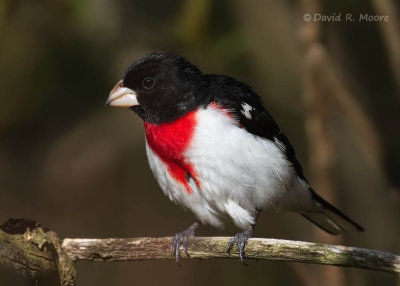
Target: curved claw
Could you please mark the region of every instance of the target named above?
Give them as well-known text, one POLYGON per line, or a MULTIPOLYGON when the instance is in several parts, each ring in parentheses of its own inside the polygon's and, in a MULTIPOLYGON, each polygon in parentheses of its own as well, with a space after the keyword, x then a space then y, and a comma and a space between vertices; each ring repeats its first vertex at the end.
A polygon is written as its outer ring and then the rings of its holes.
POLYGON ((190 256, 187 250, 187 242, 189 237, 193 237, 195 235, 193 234, 189 234, 184 231, 185 232, 182 232, 175 234, 174 239, 172 245, 172 255, 175 256, 177 264, 180 265, 181 254, 180 251, 181 246, 182 246, 185 254, 190 258, 190 256))
MULTIPOLYGON (((190 258, 190 256, 187 250, 187 248, 188 236, 184 236, 183 239, 183 243, 182 243, 184 251, 188 258, 190 258)), ((193 235, 190 237, 194 236, 194 232, 193 235)))
POLYGON ((228 244, 227 252, 229 256, 230 255, 233 245, 234 245, 238 238, 238 234, 236 234, 230 241, 228 244))
POLYGON ((243 264, 244 262, 245 251, 244 251, 246 243, 248 240, 252 235, 253 231, 253 227, 251 227, 246 230, 240 233, 235 234, 235 235, 230 241, 228 244, 227 252, 230 256, 230 253, 234 244, 236 243, 238 247, 239 253, 239 257, 243 264))
POLYGON ((172 245, 172 255, 176 257, 176 261, 179 265, 180 257, 180 251, 179 251, 181 244, 181 237, 180 233, 176 233, 178 234, 175 234, 174 239, 172 245))
POLYGON ((186 256, 190 258, 190 256, 187 250, 187 246, 188 240, 190 237, 194 237, 194 235, 195 229, 201 224, 198 222, 196 222, 193 224, 187 229, 181 232, 175 234, 172 245, 172 255, 176 257, 176 262, 180 267, 180 262, 181 256, 180 249, 182 245, 184 252, 186 256))

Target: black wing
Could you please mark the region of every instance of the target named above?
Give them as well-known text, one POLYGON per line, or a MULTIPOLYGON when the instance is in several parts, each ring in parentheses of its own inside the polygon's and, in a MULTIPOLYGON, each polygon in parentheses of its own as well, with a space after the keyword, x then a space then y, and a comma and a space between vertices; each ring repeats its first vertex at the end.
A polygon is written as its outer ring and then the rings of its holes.
POLYGON ((227 76, 210 74, 208 76, 212 93, 212 101, 221 106, 230 110, 233 116, 238 119, 238 123, 249 132, 255 135, 272 141, 280 148, 287 158, 292 164, 298 176, 302 179, 306 181, 304 177, 302 167, 296 158, 294 149, 285 135, 263 105, 261 98, 255 93, 247 85, 227 76))

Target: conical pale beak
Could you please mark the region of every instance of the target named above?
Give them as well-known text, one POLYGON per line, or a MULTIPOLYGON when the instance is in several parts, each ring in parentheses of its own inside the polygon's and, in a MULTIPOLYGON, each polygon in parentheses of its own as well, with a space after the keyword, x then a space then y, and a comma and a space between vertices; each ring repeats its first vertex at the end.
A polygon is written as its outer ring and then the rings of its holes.
POLYGON ((131 106, 139 105, 136 93, 132 90, 128 88, 123 86, 123 82, 124 81, 120 80, 111 91, 105 104, 107 106, 132 107, 131 106))

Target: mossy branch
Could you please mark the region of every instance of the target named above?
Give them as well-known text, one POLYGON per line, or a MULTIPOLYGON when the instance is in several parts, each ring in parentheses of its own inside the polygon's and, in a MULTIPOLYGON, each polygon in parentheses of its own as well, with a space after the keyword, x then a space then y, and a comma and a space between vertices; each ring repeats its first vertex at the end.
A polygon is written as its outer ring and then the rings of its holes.
POLYGON ((19 219, 10 219, 0 226, 0 283, 7 283, 3 285, 35 285, 39 286, 48 285, 54 285, 71 286, 75 285, 75 271, 73 262, 61 247, 61 242, 55 233, 44 228, 39 224, 33 220, 19 219))
MULTIPOLYGON (((385 252, 361 248, 296 241, 283 240, 279 239, 253 238, 246 243, 246 259, 259 259, 296 262, 331 265, 347 267, 361 268, 394 273, 400 273, 400 256, 385 252)), ((129 238, 123 239, 119 238, 101 239, 63 239, 63 248, 74 261, 80 260, 101 261, 134 261, 164 259, 173 259, 171 252, 172 237, 153 238, 146 237, 142 238, 129 238)), ((238 258, 237 249, 233 248, 232 255, 228 255, 226 251, 230 237, 195 237, 188 240, 188 250, 191 259, 232 258, 238 258)), ((182 258, 187 257, 182 254, 182 258)))

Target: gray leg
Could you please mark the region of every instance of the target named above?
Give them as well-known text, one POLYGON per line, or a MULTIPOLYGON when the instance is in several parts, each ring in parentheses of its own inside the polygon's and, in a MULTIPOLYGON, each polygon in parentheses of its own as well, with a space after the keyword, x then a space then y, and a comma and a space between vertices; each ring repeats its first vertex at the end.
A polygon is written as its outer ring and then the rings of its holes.
MULTIPOLYGON (((245 253, 244 251, 247 240, 252 237, 255 224, 251 225, 247 229, 240 233, 235 234, 235 235, 230 241, 228 245, 227 252, 230 255, 231 250, 234 244, 236 243, 238 247, 240 260, 244 263, 244 259, 245 253)), ((257 210, 255 221, 258 219, 259 215, 261 212, 261 210, 257 210)))
POLYGON ((245 245, 247 241, 253 234, 254 225, 249 227, 246 230, 240 233, 235 234, 235 235, 231 240, 228 245, 227 253, 230 254, 232 248, 235 243, 237 244, 239 252, 239 256, 242 262, 244 263, 244 251, 245 245))
POLYGON ((183 231, 175 234, 174 239, 172 245, 172 254, 175 256, 177 264, 180 265, 180 260, 181 256, 180 251, 180 247, 183 246, 184 251, 187 256, 187 257, 191 257, 187 251, 187 244, 188 238, 193 237, 194 237, 195 230, 202 224, 198 221, 195 221, 190 227, 183 231))

